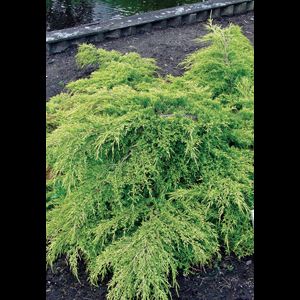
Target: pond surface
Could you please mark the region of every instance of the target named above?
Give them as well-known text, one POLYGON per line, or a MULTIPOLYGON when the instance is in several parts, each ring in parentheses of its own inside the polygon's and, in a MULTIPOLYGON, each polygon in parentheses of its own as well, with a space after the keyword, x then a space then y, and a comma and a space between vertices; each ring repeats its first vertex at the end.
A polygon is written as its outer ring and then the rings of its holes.
POLYGON ((55 30, 77 26, 87 23, 103 21, 110 19, 115 19, 150 11, 198 2, 202 2, 204 0, 46 0, 46 12, 47 10, 46 21, 47 31, 55 30))

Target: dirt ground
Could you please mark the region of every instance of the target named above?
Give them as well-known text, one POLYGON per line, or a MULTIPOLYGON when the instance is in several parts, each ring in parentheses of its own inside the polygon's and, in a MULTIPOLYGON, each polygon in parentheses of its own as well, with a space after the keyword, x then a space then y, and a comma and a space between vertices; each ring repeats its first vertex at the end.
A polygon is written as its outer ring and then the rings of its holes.
MULTIPOLYGON (((97 47, 109 50, 116 50, 124 53, 133 51, 138 52, 141 56, 155 58, 160 69, 159 73, 163 76, 167 74, 178 75, 182 74, 183 70, 177 65, 189 54, 201 47, 194 40, 206 33, 204 23, 195 23, 197 24, 187 25, 175 28, 170 28, 152 31, 152 32, 103 42, 95 44, 97 47)), ((63 53, 47 56, 46 61, 46 100, 62 91, 67 83, 89 75, 94 70, 90 69, 79 70, 76 66, 75 59, 76 49, 72 48, 63 53)), ((250 41, 254 44, 254 13, 250 12, 242 15, 224 18, 215 21, 225 26, 231 23, 240 25, 243 29, 244 34, 248 37, 250 41)))
MULTIPOLYGON (((187 276, 179 275, 178 282, 180 287, 179 292, 179 297, 177 297, 176 292, 172 290, 173 299, 188 300, 254 300, 254 266, 253 257, 249 257, 239 260, 233 257, 225 257, 216 267, 199 270, 194 270, 195 274, 187 276)), ((100 284, 99 287, 92 287, 87 280, 83 264, 80 265, 79 277, 80 281, 79 283, 69 271, 68 265, 64 259, 60 259, 56 264, 52 273, 51 269, 47 271, 46 286, 46 300, 57 300, 61 299, 68 300, 104 300, 107 290, 106 284, 100 284)))
MULTIPOLYGON (((189 300, 254 300, 254 266, 253 257, 248 257, 241 260, 231 256, 223 258, 221 262, 215 267, 199 270, 195 270, 195 274, 185 277, 180 275, 178 279, 180 287, 179 298, 172 292, 174 299, 189 300)), ((206 31, 203 23, 174 28, 169 28, 148 33, 103 42, 95 45, 108 50, 117 50, 123 53, 133 51, 138 52, 144 57, 150 57, 155 58, 160 69, 159 73, 163 76, 167 74, 180 75, 183 71, 178 65, 188 54, 200 48, 193 39, 204 35, 206 31)), ((46 300, 104 300, 107 289, 105 283, 97 288, 90 285, 87 280, 83 265, 81 265, 79 275, 81 282, 77 281, 74 276, 70 274, 68 267, 64 259, 60 259, 54 266, 54 272, 48 269, 46 280, 46 300)), ((46 100, 62 91, 68 82, 87 76, 94 70, 90 69, 80 70, 76 67, 74 56, 76 52, 75 47, 63 53, 47 56, 46 69, 46 100)), ((238 16, 223 18, 215 21, 223 26, 233 23, 242 26, 243 32, 254 45, 254 12, 238 16)))

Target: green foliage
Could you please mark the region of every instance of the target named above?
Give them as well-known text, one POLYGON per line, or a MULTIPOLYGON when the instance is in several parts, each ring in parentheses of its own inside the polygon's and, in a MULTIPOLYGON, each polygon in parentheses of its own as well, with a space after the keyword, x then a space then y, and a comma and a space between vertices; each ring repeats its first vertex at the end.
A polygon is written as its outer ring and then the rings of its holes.
POLYGON ((214 26, 210 23, 209 27, 211 31, 210 33, 199 39, 197 41, 211 44, 205 49, 196 52, 188 57, 183 64, 189 69, 185 75, 188 78, 192 79, 197 77, 197 84, 202 85, 209 86, 213 94, 213 97, 217 97, 222 94, 235 94, 237 91, 237 86, 242 78, 250 79, 253 83, 253 48, 248 39, 242 35, 240 27, 232 25, 225 29, 217 26, 214 26))
POLYGON ((58 180, 52 181, 54 180, 48 179, 46 185, 46 206, 47 210, 52 208, 58 204, 59 204, 60 200, 61 202, 64 196, 65 198, 65 190, 61 184, 58 180))
POLYGON ((61 255, 67 255, 71 269, 76 276, 78 260, 82 257, 86 262, 91 282, 96 285, 98 280, 112 274, 107 297, 111 300, 144 299, 170 299, 170 287, 177 287, 176 276, 179 269, 188 273, 192 265, 205 265, 220 254, 220 247, 224 245, 228 253, 234 253, 240 257, 253 253, 253 232, 250 217, 250 210, 253 206, 253 49, 238 27, 231 25, 225 29, 209 24, 210 33, 204 38, 210 45, 189 56, 184 63, 188 69, 183 76, 164 79, 156 77, 154 60, 141 58, 137 53, 122 54, 114 51, 110 52, 82 44, 76 57, 81 67, 96 63, 100 67, 88 78, 79 80, 68 85, 69 92, 53 97, 47 105, 48 123, 47 132, 47 165, 53 176, 49 185, 48 203, 54 196, 56 203, 48 207, 47 220, 47 261, 50 266, 61 255))

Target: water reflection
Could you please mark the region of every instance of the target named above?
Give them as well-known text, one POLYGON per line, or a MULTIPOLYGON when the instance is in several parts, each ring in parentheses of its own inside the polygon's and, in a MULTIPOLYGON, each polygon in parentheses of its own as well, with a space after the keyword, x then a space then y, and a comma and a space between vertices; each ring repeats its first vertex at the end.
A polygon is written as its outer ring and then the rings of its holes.
POLYGON ((100 1, 95 1, 98 2, 103 2, 107 3, 112 6, 120 8, 126 15, 130 15, 142 12, 157 10, 165 8, 172 7, 185 4, 189 4, 199 2, 201 2, 201 0, 150 0, 152 1, 146 0, 102 0, 100 1))
POLYGON ((93 11, 94 5, 93 1, 89 0, 47 0, 47 12, 46 18, 47 26, 47 30, 54 30, 72 27, 77 26, 81 24, 88 23, 93 21, 93 11))
POLYGON ((46 19, 47 31, 77 26, 82 24, 114 18, 118 18, 139 13, 161 9, 186 4, 201 2, 201 0, 46 0, 47 15, 46 19))

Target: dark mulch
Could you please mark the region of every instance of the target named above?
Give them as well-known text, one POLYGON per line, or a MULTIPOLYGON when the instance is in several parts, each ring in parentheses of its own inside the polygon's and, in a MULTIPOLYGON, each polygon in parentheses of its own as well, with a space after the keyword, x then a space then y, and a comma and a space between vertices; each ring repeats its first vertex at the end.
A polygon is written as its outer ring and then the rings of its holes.
MULTIPOLYGON (((161 30, 156 30, 152 32, 103 42, 95 45, 108 50, 113 49, 124 53, 134 51, 139 53, 144 57, 151 57, 156 59, 157 64, 160 68, 159 73, 163 76, 167 74, 178 75, 182 74, 183 70, 178 65, 188 54, 193 52, 201 47, 201 46, 193 41, 197 38, 204 35, 206 31, 204 23, 200 23, 174 28, 169 28, 161 30)), ((80 70, 76 67, 75 60, 76 49, 72 48, 63 53, 47 56, 46 69, 46 97, 47 101, 51 97, 61 92, 67 83, 89 75, 94 70, 90 69, 80 70)), ((244 34, 248 37, 251 42, 254 43, 254 12, 241 15, 223 18, 215 22, 227 26, 230 22, 242 26, 244 34)))
MULTIPOLYGON (((180 286, 179 299, 192 300, 254 300, 253 257, 240 260, 233 257, 225 257, 217 267, 198 270, 195 274, 185 277, 180 274, 178 281, 180 286)), ((155 58, 160 69, 159 73, 163 76, 167 74, 180 75, 184 71, 177 65, 189 54, 201 47, 194 42, 194 39, 204 35, 206 31, 203 23, 174 28, 169 28, 148 33, 99 43, 95 46, 110 50, 117 50, 125 53, 132 51, 138 52, 144 57, 150 57, 155 58)), ((61 258, 54 267, 54 272, 47 270, 46 300, 105 300, 106 285, 100 285, 97 289, 89 284, 82 264, 79 272, 80 284, 69 271, 66 261, 61 258)), ((80 70, 76 67, 74 57, 77 49, 72 48, 61 54, 47 56, 46 70, 47 74, 46 83, 46 100, 64 90, 66 83, 89 75, 94 70, 90 69, 80 70)), ((216 22, 225 26, 231 22, 242 26, 244 34, 254 43, 254 14, 250 13, 221 19, 216 22)), ((174 290, 172 295, 177 299, 174 290)))
MULTIPOLYGON (((179 275, 178 282, 180 287, 179 292, 179 297, 177 297, 176 292, 172 291, 173 298, 183 300, 250 300, 254 299, 254 280, 253 276, 254 272, 253 256, 239 260, 234 257, 225 257, 221 263, 211 268, 203 269, 199 270, 195 269, 194 274, 187 276, 179 275)), ((64 259, 60 259, 54 266, 54 272, 47 270, 46 295, 46 300, 57 300, 61 299, 68 300, 105 300, 107 288, 105 283, 95 287, 91 286, 87 280, 87 276, 84 270, 83 264, 80 265, 79 272, 80 283, 70 272, 67 264, 64 259)))
POLYGON ((241 260, 231 256, 232 257, 225 257, 220 264, 212 268, 205 270, 195 270, 196 274, 183 277, 185 276, 180 276, 178 280, 180 287, 178 298, 174 297, 174 299, 187 300, 254 300, 254 266, 253 257, 248 257, 241 260))

